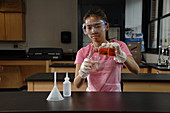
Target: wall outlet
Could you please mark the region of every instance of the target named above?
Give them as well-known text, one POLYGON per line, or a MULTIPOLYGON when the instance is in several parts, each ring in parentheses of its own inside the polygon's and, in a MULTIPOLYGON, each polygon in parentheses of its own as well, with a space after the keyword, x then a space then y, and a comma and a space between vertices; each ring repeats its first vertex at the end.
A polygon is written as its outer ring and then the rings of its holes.
POLYGON ((18 44, 14 44, 13 46, 14 48, 18 48, 18 44))

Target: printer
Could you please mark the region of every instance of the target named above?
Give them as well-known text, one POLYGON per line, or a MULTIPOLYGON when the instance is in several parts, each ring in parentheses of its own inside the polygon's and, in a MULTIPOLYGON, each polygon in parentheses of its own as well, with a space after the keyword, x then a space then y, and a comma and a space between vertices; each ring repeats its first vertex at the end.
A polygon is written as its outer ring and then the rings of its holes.
POLYGON ((28 52, 28 56, 26 56, 30 59, 44 60, 48 59, 53 60, 61 60, 63 55, 63 51, 62 48, 29 48, 28 52))

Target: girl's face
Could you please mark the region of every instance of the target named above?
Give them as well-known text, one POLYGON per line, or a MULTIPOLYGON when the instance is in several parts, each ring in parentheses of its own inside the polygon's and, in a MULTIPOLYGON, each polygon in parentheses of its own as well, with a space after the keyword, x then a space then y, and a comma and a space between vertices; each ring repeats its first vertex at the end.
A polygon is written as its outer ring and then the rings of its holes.
MULTIPOLYGON (((102 44, 100 43, 106 42, 106 32, 108 29, 108 23, 107 26, 105 30, 105 31, 98 33, 94 30, 92 30, 92 34, 87 35, 89 36, 89 38, 94 42, 92 43, 97 43, 102 44)), ((96 16, 91 16, 87 18, 85 22, 86 23, 90 23, 95 22, 101 20, 101 18, 96 16)), ((93 27, 95 26, 90 26, 93 27)))

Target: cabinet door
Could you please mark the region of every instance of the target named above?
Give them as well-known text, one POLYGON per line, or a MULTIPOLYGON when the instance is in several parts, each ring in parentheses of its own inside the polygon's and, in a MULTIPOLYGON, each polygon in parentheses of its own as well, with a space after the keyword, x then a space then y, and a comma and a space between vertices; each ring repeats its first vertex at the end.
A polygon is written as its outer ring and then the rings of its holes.
POLYGON ((22 19, 23 14, 21 13, 5 13, 5 20, 6 36, 6 41, 24 41, 23 28, 23 17, 22 19))
POLYGON ((5 32, 4 19, 4 13, 0 13, 0 40, 5 40, 5 32))
POLYGON ((23 10, 23 0, 0 0, 0 11, 4 11, 5 13, 5 11, 12 12, 22 12, 23 10))
POLYGON ((23 84, 22 79, 22 75, 20 73, 20 66, 4 66, 4 68, 3 72, 0 73, 0 88, 18 88, 22 87, 23 84))

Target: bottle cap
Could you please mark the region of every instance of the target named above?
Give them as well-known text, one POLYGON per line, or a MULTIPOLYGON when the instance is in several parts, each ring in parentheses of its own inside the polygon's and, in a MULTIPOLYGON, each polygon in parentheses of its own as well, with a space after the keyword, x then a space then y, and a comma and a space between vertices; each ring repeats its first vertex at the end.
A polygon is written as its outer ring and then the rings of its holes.
POLYGON ((69 81, 70 78, 68 76, 68 72, 66 72, 66 75, 65 80, 68 81, 69 81))

